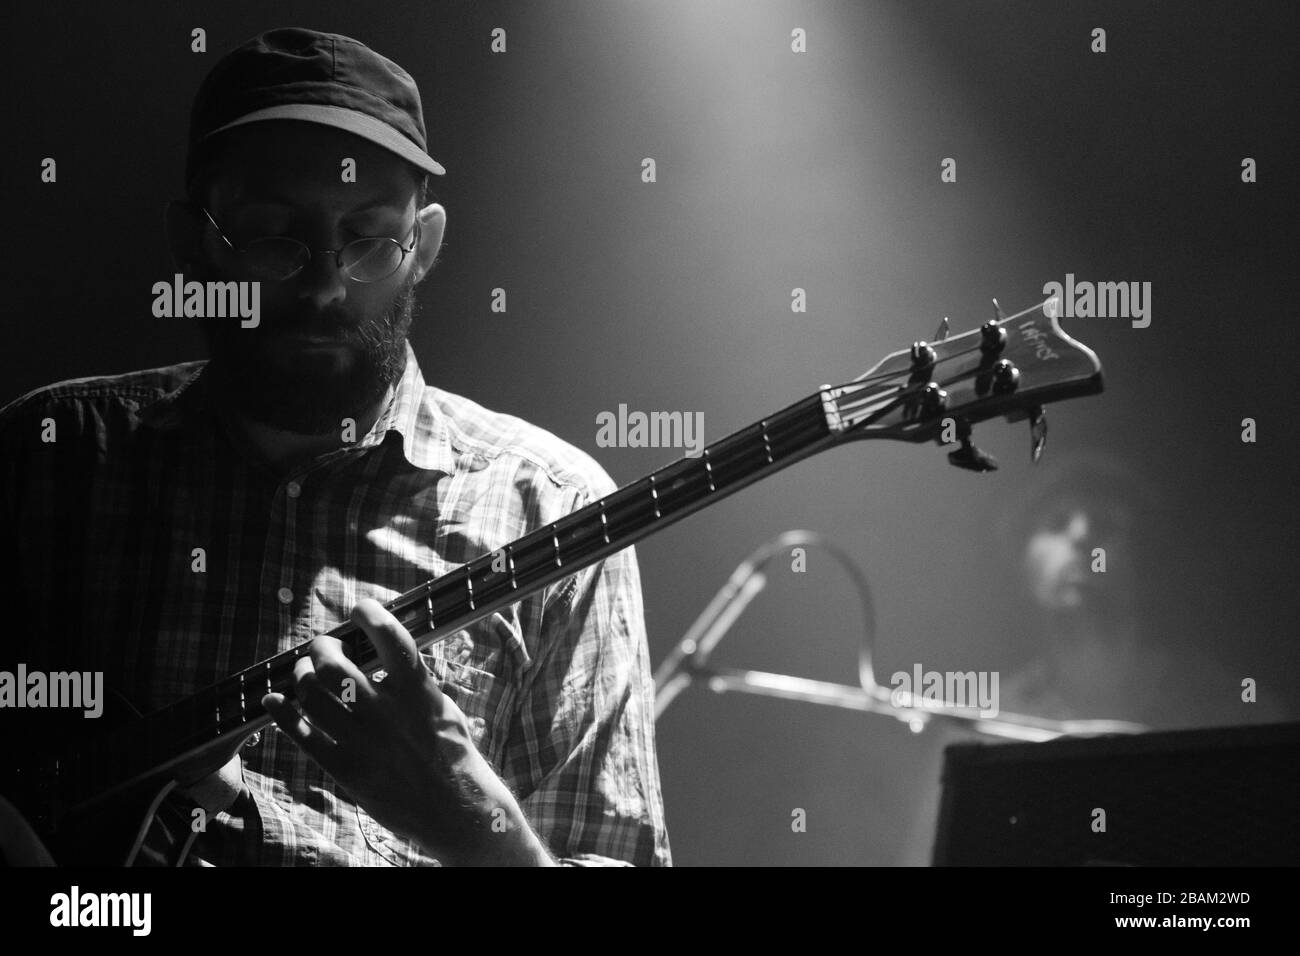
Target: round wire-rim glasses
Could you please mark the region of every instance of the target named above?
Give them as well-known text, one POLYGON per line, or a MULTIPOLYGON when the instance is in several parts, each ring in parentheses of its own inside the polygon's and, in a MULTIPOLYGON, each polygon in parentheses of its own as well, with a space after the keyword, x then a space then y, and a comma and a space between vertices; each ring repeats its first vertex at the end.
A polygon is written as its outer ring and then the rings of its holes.
MULTIPOLYGON (((190 208, 200 210, 229 250, 245 263, 248 273, 259 279, 278 282, 291 279, 305 268, 315 253, 303 242, 288 236, 275 236, 256 239, 241 247, 236 247, 225 235, 209 211, 202 205, 187 203, 190 208)), ((418 245, 420 225, 417 217, 413 227, 413 234, 409 248, 391 237, 364 237, 353 240, 338 249, 322 249, 314 251, 334 255, 337 268, 348 278, 361 283, 371 283, 381 281, 396 273, 418 245)))

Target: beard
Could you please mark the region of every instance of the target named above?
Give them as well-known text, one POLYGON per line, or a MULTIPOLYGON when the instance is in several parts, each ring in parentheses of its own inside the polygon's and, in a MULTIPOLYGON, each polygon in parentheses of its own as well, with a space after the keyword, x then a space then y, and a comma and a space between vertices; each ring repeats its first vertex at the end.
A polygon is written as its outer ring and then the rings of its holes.
POLYGON ((413 276, 404 282, 385 310, 358 323, 335 310, 321 311, 308 303, 276 316, 263 315, 257 328, 244 328, 230 318, 199 320, 210 356, 205 375, 219 405, 243 418, 297 434, 316 435, 342 432, 344 419, 360 420, 401 376, 406 364, 406 339, 416 311, 413 276), (324 337, 340 348, 316 349, 305 347, 300 335, 324 337))

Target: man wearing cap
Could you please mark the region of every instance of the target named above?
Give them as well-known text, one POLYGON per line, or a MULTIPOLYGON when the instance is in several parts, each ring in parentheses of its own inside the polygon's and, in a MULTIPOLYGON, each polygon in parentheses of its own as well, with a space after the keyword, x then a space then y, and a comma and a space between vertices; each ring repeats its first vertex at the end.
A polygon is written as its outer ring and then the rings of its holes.
POLYGON ((350 37, 284 28, 254 37, 224 57, 204 80, 193 107, 186 168, 187 200, 168 207, 167 231, 177 265, 188 281, 260 283, 261 321, 203 317, 209 361, 49 385, 0 410, 0 519, 18 532, 0 579, 18 626, 13 651, 31 661, 79 661, 149 711, 289 648, 312 641, 296 672, 295 701, 273 693, 263 701, 279 727, 182 774, 182 792, 212 815, 190 858, 219 865, 669 864, 654 740, 652 696, 637 561, 630 547, 422 651, 382 603, 611 492, 614 482, 589 456, 540 429, 426 384, 408 340, 416 286, 435 266, 446 211, 427 200, 426 177, 445 172, 428 154, 419 91, 406 71, 350 37), (370 680, 323 634, 350 619, 366 632, 386 668, 384 680, 370 680), (57 442, 41 443, 42 424, 57 426, 57 442))

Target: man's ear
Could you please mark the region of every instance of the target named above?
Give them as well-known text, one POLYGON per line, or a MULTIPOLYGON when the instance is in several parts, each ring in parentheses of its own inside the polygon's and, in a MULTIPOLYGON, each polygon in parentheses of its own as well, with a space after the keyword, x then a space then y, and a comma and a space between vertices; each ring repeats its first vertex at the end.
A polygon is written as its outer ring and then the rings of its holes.
POLYGON ((203 224, 198 211, 193 207, 179 200, 173 200, 167 204, 165 211, 165 230, 174 268, 183 273, 192 273, 196 271, 194 267, 201 259, 203 224))
POLYGON ((420 225, 420 238, 414 253, 415 261, 415 283, 419 284, 432 268, 442 243, 446 222, 445 208, 435 202, 418 211, 417 220, 420 225))

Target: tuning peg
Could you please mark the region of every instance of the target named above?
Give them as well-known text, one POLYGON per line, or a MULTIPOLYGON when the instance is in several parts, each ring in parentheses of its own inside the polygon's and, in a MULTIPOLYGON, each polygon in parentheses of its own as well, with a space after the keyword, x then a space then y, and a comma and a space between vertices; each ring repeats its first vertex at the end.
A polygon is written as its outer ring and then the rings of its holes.
POLYGON ((992 299, 995 310, 996 317, 998 321, 1005 321, 1006 317, 996 298, 992 299))
POLYGON ((980 351, 991 355, 999 353, 1005 346, 1007 339, 1006 329, 995 320, 990 320, 981 327, 981 334, 980 351))
POLYGON ((985 453, 967 439, 962 444, 961 449, 948 453, 948 460, 955 466, 980 473, 997 470, 998 466, 996 459, 985 453))
POLYGON ((962 420, 958 420, 958 430, 957 434, 961 444, 960 448, 947 454, 949 462, 955 466, 980 473, 997 470, 998 466, 996 459, 979 449, 971 440, 971 428, 969 422, 962 420))
POLYGON ((942 321, 933 337, 933 341, 938 342, 942 342, 948 337, 949 331, 949 320, 946 315, 942 321))
POLYGON ((1007 394, 1014 391, 1018 386, 1020 378, 1020 372, 1009 359, 1001 359, 992 365, 993 385, 994 394, 1007 394))
POLYGON ((1031 451, 1031 459, 1035 464, 1041 459, 1047 436, 1047 421, 1042 406, 1034 406, 1030 411, 1031 451))
POLYGON ((947 408, 948 393, 935 382, 930 382, 920 391, 920 399, 922 411, 928 416, 936 416, 947 408))

